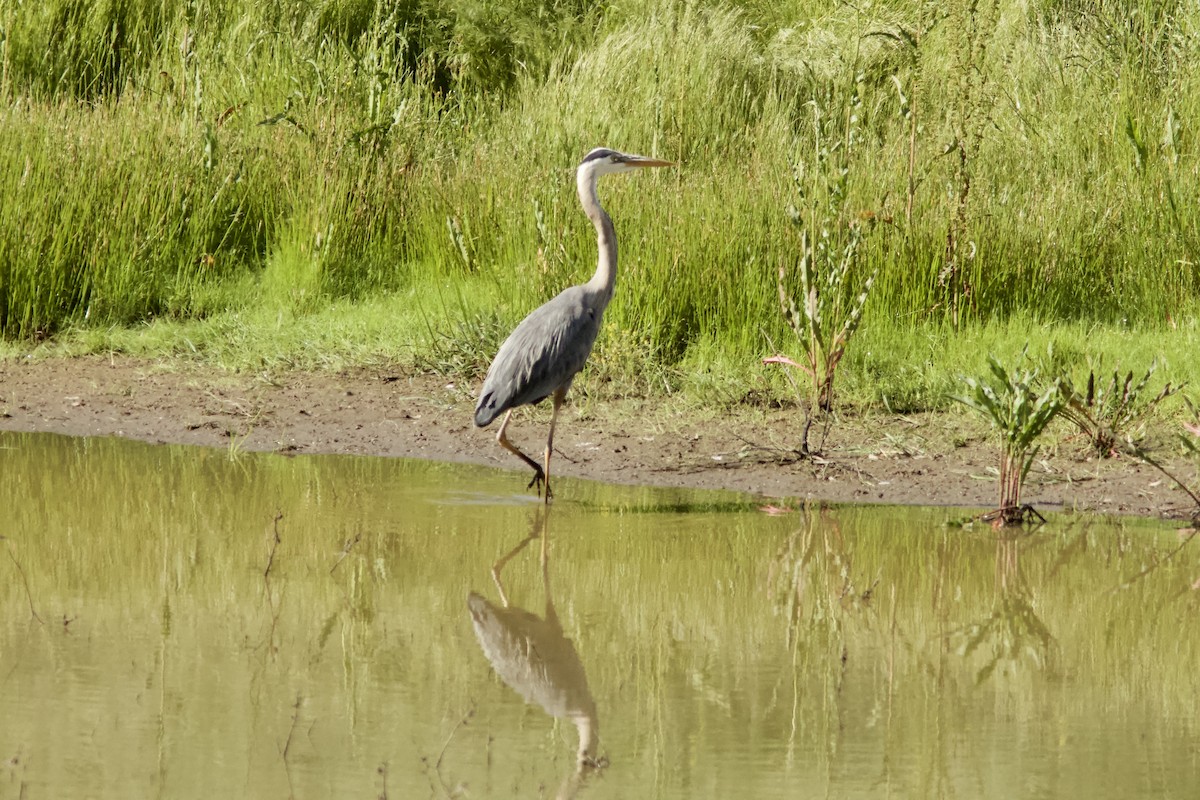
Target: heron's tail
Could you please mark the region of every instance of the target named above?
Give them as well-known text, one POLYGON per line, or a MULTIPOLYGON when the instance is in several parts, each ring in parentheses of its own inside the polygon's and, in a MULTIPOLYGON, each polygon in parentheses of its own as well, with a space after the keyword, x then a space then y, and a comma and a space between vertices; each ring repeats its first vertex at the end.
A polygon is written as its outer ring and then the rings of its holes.
POLYGON ((476 408, 474 418, 475 425, 478 427, 485 427, 491 423, 499 414, 502 409, 498 409, 493 396, 490 392, 482 395, 476 408))

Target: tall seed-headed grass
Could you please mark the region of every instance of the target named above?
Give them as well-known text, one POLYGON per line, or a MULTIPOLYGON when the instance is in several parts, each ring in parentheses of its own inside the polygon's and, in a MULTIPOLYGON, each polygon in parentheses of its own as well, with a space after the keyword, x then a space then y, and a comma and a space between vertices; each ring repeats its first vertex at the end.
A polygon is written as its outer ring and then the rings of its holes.
POLYGON ((128 322, 153 314, 195 314, 192 293, 206 284, 222 281, 237 273, 239 265, 263 256, 270 236, 271 197, 260 186, 271 178, 262 163, 219 162, 206 167, 195 129, 178 131, 167 125, 150 125, 117 107, 100 112, 65 106, 11 119, 15 124, 3 126, 0 141, 22 155, 20 170, 0 173, 1 189, 11 201, 0 208, 0 240, 7 255, 0 267, 6 289, 0 297, 0 328, 15 333, 55 329, 71 317, 103 323, 128 322))
POLYGON ((1166 85, 1171 81, 1175 72, 1187 58, 1188 36, 1189 16, 1195 13, 1184 0, 1147 0, 1084 2, 1061 0, 1046 6, 1046 21, 1052 25, 1072 28, 1091 43, 1101 57, 1101 63, 1111 69, 1132 72, 1137 79, 1151 84, 1166 85))
POLYGON ((4 79, 41 99, 63 95, 91 101, 123 90, 130 76, 146 71, 156 58, 163 40, 175 25, 182 1, 131 0, 122 2, 7 4, 0 12, 0 24, 3 28, 4 79))
MULTIPOLYGON (((610 33, 576 61, 552 72, 544 84, 528 86, 522 103, 512 105, 494 121, 473 165, 490 182, 528 181, 551 192, 551 201, 540 200, 544 227, 559 234, 564 256, 543 277, 529 258, 537 246, 530 244, 522 261, 512 265, 486 259, 518 286, 528 280, 541 298, 587 275, 595 262, 594 237, 578 208, 569 171, 592 145, 600 144, 682 160, 683 168, 672 175, 638 175, 632 180, 602 184, 601 194, 617 228, 621 252, 617 294, 606 316, 609 326, 631 329, 655 351, 677 360, 693 338, 713 331, 735 339, 745 335, 747 319, 758 318, 772 305, 770 289, 747 263, 746 253, 760 254, 770 246, 771 233, 761 228, 765 205, 759 193, 771 168, 760 161, 762 130, 780 117, 762 105, 771 84, 770 71, 755 57, 756 45, 737 14, 724 10, 661 6, 641 24, 610 33)), ((528 208, 527 202, 508 203, 508 211, 528 208)), ((457 180, 476 181, 466 173, 457 180)))
POLYGON ((1039 386, 1037 372, 1021 367, 1010 371, 996 359, 988 358, 991 377, 961 377, 967 392, 952 398, 984 416, 1001 435, 1001 448, 999 468, 999 492, 998 519, 1002 524, 1019 523, 1025 519, 1025 510, 1021 503, 1021 489, 1038 450, 1036 442, 1049 423, 1060 413, 1065 403, 1061 381, 1056 379, 1047 386, 1039 386))
POLYGON ((977 244, 971 237, 974 218, 972 190, 985 131, 991 127, 990 120, 995 99, 991 76, 996 60, 988 51, 995 42, 1000 16, 999 0, 956 0, 949 5, 944 27, 954 61, 951 115, 948 127, 952 138, 945 151, 953 160, 951 212, 947 224, 944 264, 938 275, 938 283, 944 290, 944 309, 956 328, 976 306, 978 277, 974 272, 977 244))
MULTIPOLYGON (((255 311, 289 292, 269 274, 277 258, 308 254, 314 287, 300 314, 316 314, 342 298, 375 299, 388 292, 431 292, 450 280, 512 322, 565 285, 587 278, 595 241, 577 206, 570 171, 589 148, 601 144, 683 160, 682 170, 601 187, 621 237, 621 277, 608 318, 623 357, 638 352, 666 372, 691 360, 689 348, 722 353, 720 363, 756 362, 764 328, 777 340, 786 333, 773 283, 779 258, 793 247, 785 217, 790 157, 813 144, 811 105, 839 97, 850 65, 861 65, 861 131, 845 190, 847 208, 897 220, 897 236, 860 246, 863 271, 878 273, 870 297, 871 337, 940 336, 944 299, 936 277, 945 264, 946 225, 954 210, 953 162, 945 156, 954 86, 961 81, 952 36, 936 25, 913 52, 901 33, 921 30, 930 9, 916 2, 856 8, 796 0, 784 6, 656 3, 603 9, 567 2, 548 10, 508 1, 482 9, 458 0, 420 4, 189 2, 150 3, 146 24, 123 23, 120 70, 98 82, 88 78, 80 54, 112 51, 111 26, 81 24, 77 48, 64 40, 47 49, 49 21, 73 3, 0 6, 5 34, 0 63, 0 330, 8 337, 156 319, 255 311), (447 217, 458 219, 472 249, 470 272, 446 229, 447 217)), ((1200 12, 1185 2, 1149 9, 1155 67, 1136 70, 1092 25, 1091 10, 1072 5, 1006 7, 979 60, 997 89, 983 117, 989 126, 971 161, 971 301, 983 326, 1015 319, 1143 326, 1181 324, 1196 310, 1199 201, 1193 191, 1196 143, 1189 126, 1200 108, 1200 84, 1191 78, 1200 12), (1131 118, 1146 152, 1139 156, 1124 132, 1131 118)), ((922 387, 900 388, 911 397, 938 397, 946 365, 922 387)), ((136 4, 91 6, 88 14, 135 14, 136 4)), ((1119 20, 1115 2, 1095 12, 1119 20)))

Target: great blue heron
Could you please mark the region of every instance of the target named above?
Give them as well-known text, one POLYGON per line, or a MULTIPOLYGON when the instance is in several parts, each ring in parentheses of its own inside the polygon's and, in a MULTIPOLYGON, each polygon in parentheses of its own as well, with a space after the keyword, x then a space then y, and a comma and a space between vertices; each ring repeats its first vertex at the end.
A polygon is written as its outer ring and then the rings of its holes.
POLYGON ((485 427, 503 412, 505 416, 496 435, 500 445, 520 458, 535 471, 529 487, 544 488, 547 503, 552 495, 549 479, 551 454, 557 415, 576 374, 582 369, 593 347, 605 309, 613 294, 617 268, 617 242, 612 220, 599 203, 596 187, 599 176, 647 167, 671 166, 675 163, 598 147, 587 154, 577 169, 577 190, 584 211, 596 228, 599 252, 597 269, 589 282, 568 288, 529 314, 503 343, 489 368, 474 416, 476 426, 485 427), (542 466, 526 455, 507 438, 506 431, 514 408, 539 402, 551 396, 553 408, 542 466))

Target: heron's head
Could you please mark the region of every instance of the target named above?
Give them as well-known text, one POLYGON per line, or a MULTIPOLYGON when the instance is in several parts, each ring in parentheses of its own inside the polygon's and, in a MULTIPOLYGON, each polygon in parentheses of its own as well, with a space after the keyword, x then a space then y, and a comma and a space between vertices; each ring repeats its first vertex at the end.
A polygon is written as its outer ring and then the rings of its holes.
POLYGON ((606 148, 596 148, 587 154, 578 167, 580 174, 590 173, 598 177, 604 175, 631 171, 644 167, 653 167, 676 166, 675 162, 656 159, 638 155, 623 153, 606 148))

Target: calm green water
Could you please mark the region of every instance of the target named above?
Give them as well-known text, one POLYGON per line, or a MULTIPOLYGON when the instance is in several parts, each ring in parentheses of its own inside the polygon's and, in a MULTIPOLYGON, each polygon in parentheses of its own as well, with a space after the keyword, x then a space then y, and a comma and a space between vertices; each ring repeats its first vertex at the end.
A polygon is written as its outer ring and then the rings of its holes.
POLYGON ((522 493, 525 476, 476 468, 384 459, 255 455, 117 441, 0 434, 0 798, 128 797, 531 797, 658 798, 793 797, 1196 797, 1200 780, 1200 634, 1200 541, 1184 545, 1170 525, 1061 516, 1033 534, 1001 541, 990 529, 946 526, 954 511, 856 507, 769 517, 746 496, 610 487, 561 479, 549 514, 522 493), (501 571, 506 608, 491 565, 516 549, 501 571), (589 761, 579 768, 580 731, 589 761))

